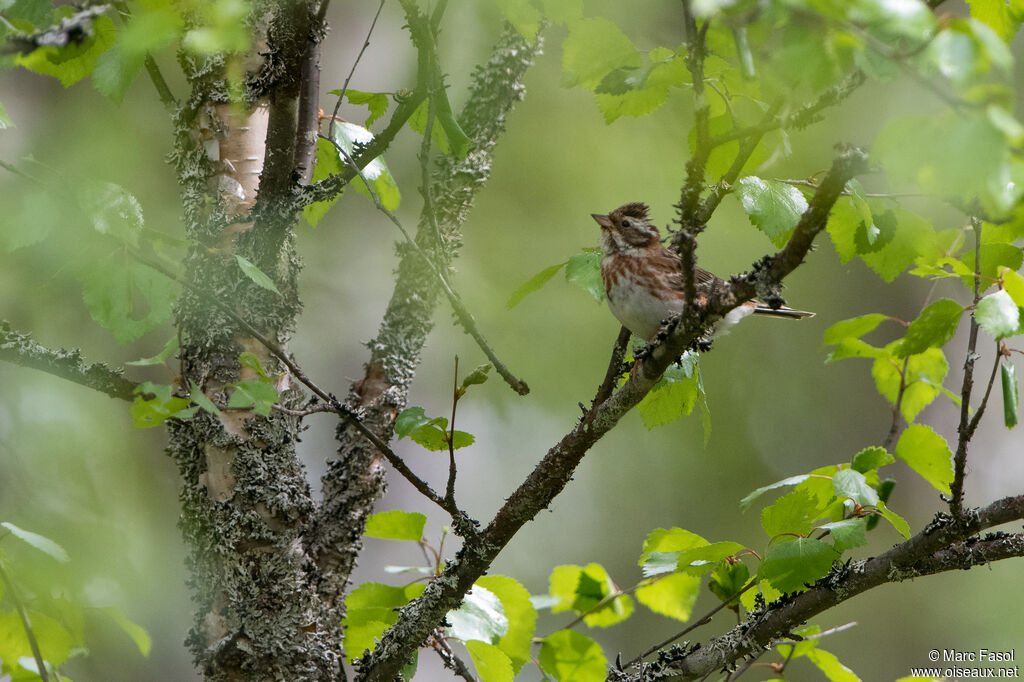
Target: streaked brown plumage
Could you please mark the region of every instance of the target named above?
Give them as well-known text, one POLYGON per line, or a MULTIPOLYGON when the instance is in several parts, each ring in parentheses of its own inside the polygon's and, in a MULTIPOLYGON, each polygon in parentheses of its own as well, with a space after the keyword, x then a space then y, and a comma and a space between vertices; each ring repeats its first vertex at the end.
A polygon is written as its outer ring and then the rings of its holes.
MULTIPOLYGON (((642 203, 628 203, 607 214, 591 214, 601 228, 603 257, 601 270, 610 309, 617 319, 635 335, 649 341, 665 320, 681 312, 685 302, 679 256, 662 245, 659 231, 650 220, 648 206, 642 203)), ((729 312, 716 327, 715 334, 721 334, 741 319, 752 313, 795 319, 812 316, 813 313, 785 307, 773 309, 758 301, 751 300, 729 312)), ((697 267, 694 275, 698 284, 716 281, 718 277, 697 267)))

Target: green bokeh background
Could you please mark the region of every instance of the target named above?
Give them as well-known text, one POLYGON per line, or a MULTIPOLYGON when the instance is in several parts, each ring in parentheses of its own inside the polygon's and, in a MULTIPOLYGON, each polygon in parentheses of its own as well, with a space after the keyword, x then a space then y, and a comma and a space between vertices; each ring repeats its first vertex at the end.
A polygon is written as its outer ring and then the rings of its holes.
MULTIPOLYGON (((751 489, 790 475, 846 461, 859 449, 885 439, 891 409, 875 391, 867 360, 826 365, 821 333, 836 321, 873 311, 912 320, 930 294, 966 299, 958 282, 929 283, 903 274, 889 286, 858 261, 842 266, 826 236, 817 250, 787 283, 787 302, 819 314, 801 323, 753 319, 718 341, 700 363, 712 415, 712 435, 706 448, 697 416, 649 432, 630 414, 588 454, 565 493, 518 535, 491 571, 516 577, 534 594, 544 593, 552 566, 601 562, 622 588, 638 581, 641 540, 654 528, 680 526, 713 540, 733 540, 764 548, 756 506, 744 514, 736 503, 751 489)), ((526 80, 527 98, 513 113, 465 232, 455 283, 500 357, 532 387, 529 397, 518 397, 497 379, 475 388, 459 408, 457 427, 476 434, 477 444, 460 452, 458 498, 474 517, 486 520, 541 457, 574 423, 603 376, 618 324, 605 308, 558 277, 510 311, 504 305, 511 291, 541 269, 597 244, 598 232, 589 215, 632 201, 648 202, 658 225, 668 225, 684 171, 690 111, 686 92, 675 91, 653 116, 605 125, 590 93, 560 87, 561 29, 555 28, 526 80)), ((163 453, 164 433, 133 429, 127 405, 34 371, 0 363, 0 518, 54 538, 72 554, 73 584, 97 604, 116 604, 153 635, 153 652, 143 659, 127 637, 103 619, 90 619, 90 654, 66 666, 74 680, 198 680, 182 643, 191 615, 178 530, 177 472, 163 453)), ((56 81, 17 70, 0 72, 0 98, 17 128, 0 131, 0 158, 11 163, 29 155, 71 177, 118 182, 139 198, 150 226, 180 235, 179 200, 172 170, 164 162, 172 131, 149 82, 139 79, 120 108, 97 94, 87 81, 66 90, 56 81)), ((821 643, 866 680, 892 680, 926 664, 930 649, 1024 649, 1020 561, 878 588, 814 620, 825 628, 856 621, 859 625, 821 643)), ((359 375, 391 288, 396 230, 363 196, 349 192, 315 230, 299 225, 305 310, 291 347, 306 371, 322 385, 341 393, 359 375)), ((167 326, 124 348, 89 318, 72 268, 52 241, 0 256, 0 316, 48 346, 81 347, 89 361, 121 362, 155 354, 172 333, 167 326)), ((770 177, 805 177, 827 167, 835 141, 869 145, 881 123, 894 113, 937 109, 941 103, 910 81, 864 86, 826 121, 792 138, 793 154, 763 172, 770 177)), ((1003 429, 996 409, 983 422, 969 460, 967 503, 979 504, 1020 491, 1024 477, 1019 434, 1003 429)), ((454 355, 465 369, 485 361, 442 305, 409 401, 436 415, 448 413, 454 355)), ((481 60, 500 28, 499 15, 487 2, 450 4, 440 52, 458 109, 472 65, 481 60)), ((397 3, 388 3, 350 87, 388 92, 412 84, 416 60, 397 3)), ((728 197, 700 240, 699 264, 722 275, 744 270, 772 247, 728 197)), ((614 19, 641 49, 679 44, 683 30, 678 2, 663 0, 643 5, 587 1, 585 13, 614 19)), ((331 8, 332 26, 324 51, 322 92, 339 88, 359 49, 377 3, 338 3, 331 8)), ((624 661, 682 628, 641 608, 624 626, 586 632, 602 644, 610 660, 621 650, 624 661)), ((934 490, 900 462, 889 468, 899 482, 890 505, 919 530, 943 505, 934 490)), ((406 130, 385 157, 405 195, 398 215, 411 227, 418 217, 418 136, 406 130)), ((421 552, 409 544, 370 539, 355 579, 395 581, 381 566, 419 563, 421 552)), ((314 482, 333 451, 331 416, 313 416, 300 450, 314 482)), ((428 515, 427 536, 436 542, 446 519, 396 476, 378 509, 420 510, 428 515)), ((446 459, 401 440, 395 449, 435 487, 444 487, 446 459)), ((66 249, 91 229, 85 220, 59 208, 54 216, 37 216, 66 249)), ((0 176, 0 229, 19 216, 25 185, 6 173, 0 176)), ((918 418, 952 440, 958 411, 942 397, 918 418)), ((856 557, 875 555, 899 540, 883 523, 856 557)), ((46 572, 37 556, 7 542, 2 546, 15 565, 46 572)), ((430 655, 423 655, 419 680, 449 679, 430 655)), ((727 612, 695 634, 700 641, 733 625, 727 612)), ((792 680, 822 679, 805 660, 786 670, 792 680)), ((166 369, 131 369, 131 378, 169 382, 166 369)), ((572 619, 542 615, 537 634, 543 637, 572 619)), ((946 386, 958 390, 961 356, 952 355, 946 386)), ((962 217, 941 212, 936 228, 960 227, 962 217)), ((342 116, 361 123, 366 109, 345 107, 342 116)), ((694 613, 710 610, 715 598, 703 594, 694 613)), ((948 349, 963 353, 964 326, 948 349)), ((172 55, 161 56, 167 74, 174 72, 172 55)), ((765 669, 746 674, 752 680, 772 677, 765 669)), ((170 76, 175 93, 185 93, 181 79, 170 76)), ((865 184, 884 188, 883 178, 871 175, 865 184)))

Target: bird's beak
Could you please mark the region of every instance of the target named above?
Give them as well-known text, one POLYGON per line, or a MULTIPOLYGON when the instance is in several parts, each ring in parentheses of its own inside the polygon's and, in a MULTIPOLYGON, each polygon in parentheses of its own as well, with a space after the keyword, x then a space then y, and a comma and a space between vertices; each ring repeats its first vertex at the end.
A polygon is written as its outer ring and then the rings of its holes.
POLYGON ((608 215, 604 214, 591 214, 593 219, 598 223, 601 228, 606 229, 610 229, 612 225, 611 221, 608 215))

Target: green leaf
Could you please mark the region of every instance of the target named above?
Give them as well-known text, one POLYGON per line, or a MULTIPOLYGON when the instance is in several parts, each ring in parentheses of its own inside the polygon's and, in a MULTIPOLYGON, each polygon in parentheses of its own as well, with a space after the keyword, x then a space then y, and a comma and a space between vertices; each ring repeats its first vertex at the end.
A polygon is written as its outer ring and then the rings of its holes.
POLYGON ((260 287, 280 295, 281 293, 277 288, 271 278, 264 273, 254 264, 240 255, 235 254, 235 258, 241 270, 249 279, 260 287))
POLYGON ((887 219, 895 221, 896 226, 891 241, 882 248, 874 252, 861 254, 862 260, 886 282, 891 282, 919 258, 932 255, 936 252, 936 238, 934 230, 930 222, 907 211, 894 210, 886 212, 893 215, 887 219))
POLYGON ((653 530, 647 537, 644 542, 641 555, 638 561, 638 565, 643 566, 647 563, 652 553, 658 552, 662 553, 677 552, 708 546, 708 541, 699 535, 678 527, 674 527, 669 529, 659 528, 653 530))
POLYGON ((475 640, 495 645, 508 632, 509 622, 499 598, 487 589, 475 584, 464 598, 460 607, 447 613, 445 620, 450 624, 447 629, 448 635, 464 641, 475 640))
POLYGON ((603 302, 605 298, 605 291, 601 271, 602 254, 590 251, 585 251, 569 258, 565 265, 565 273, 566 281, 586 291, 599 303, 603 302))
POLYGON ((236 408, 245 408, 252 407, 254 413, 260 416, 268 417, 274 404, 278 403, 279 397, 277 389, 273 383, 259 379, 229 383, 227 387, 233 388, 229 401, 229 407, 236 408))
POLYGON ((395 433, 399 438, 408 437, 415 431, 426 425, 434 423, 436 420, 426 417, 424 408, 416 406, 405 408, 396 418, 394 428, 395 433))
MULTIPOLYGON (((982 289, 991 280, 996 279, 1003 267, 1015 271, 1021 268, 1024 257, 1020 248, 1012 244, 998 243, 982 244, 980 262, 980 274, 982 278, 982 289)), ((965 266, 966 273, 962 280, 966 288, 972 289, 974 280, 975 251, 971 250, 961 257, 961 261, 965 266)))
MULTIPOLYGON (((450 108, 446 92, 442 91, 441 95, 435 100, 435 116, 432 128, 431 143, 437 146, 445 155, 453 152, 457 158, 463 159, 468 151, 470 140, 455 120, 450 108)), ((411 129, 421 134, 425 134, 427 124, 429 120, 429 108, 431 100, 426 98, 417 108, 409 118, 408 123, 411 129)))
POLYGON ((805 481, 810 477, 806 474, 802 474, 786 478, 766 486, 756 489, 741 500, 740 505, 743 510, 747 509, 754 500, 767 492, 783 487, 796 485, 805 481))
POLYGON ((953 479, 952 454, 944 438, 938 434, 930 427, 919 424, 910 424, 901 436, 897 444, 895 454, 938 490, 947 496, 951 494, 949 486, 953 479))
POLYGON ((808 535, 814 526, 814 521, 820 517, 823 510, 818 501, 805 491, 801 490, 794 490, 778 499, 773 505, 766 507, 762 510, 761 519, 762 526, 769 537, 775 537, 781 534, 789 534, 808 535))
POLYGON ((543 640, 538 659, 541 667, 549 675, 560 682, 604 682, 607 672, 607 660, 597 642, 582 634, 571 630, 562 630, 552 634, 543 640))
POLYGON ((636 599, 653 612, 684 622, 690 619, 696 601, 700 592, 701 577, 684 573, 677 573, 650 579, 652 582, 643 585, 636 590, 636 599))
POLYGON ((508 622, 507 631, 496 644, 510 659, 513 671, 516 674, 530 659, 532 641, 538 613, 531 602, 529 593, 520 583, 509 577, 497 575, 479 577, 476 584, 488 590, 499 598, 508 622))
POLYGON ((562 67, 563 71, 562 83, 564 87, 579 87, 593 91, 609 73, 619 68, 638 68, 643 62, 642 56, 628 37, 624 35, 615 23, 603 17, 591 17, 574 22, 569 28, 569 32, 563 43, 562 67))
POLYGON ((184 26, 182 18, 172 7, 150 7, 133 14, 118 35, 116 44, 99 58, 92 75, 94 85, 98 91, 118 103, 122 101, 128 88, 142 70, 147 54, 155 53, 174 42, 182 32, 184 26))
POLYGON ((123 363, 130 366, 143 366, 162 365, 179 349, 178 335, 173 335, 167 341, 159 353, 151 357, 133 361, 123 363))
POLYGON ((711 574, 708 589, 723 602, 728 602, 732 599, 748 584, 750 576, 748 567, 742 561, 731 562, 721 562, 711 574))
POLYGON ((923 352, 927 348, 944 346, 954 336, 964 309, 960 304, 953 300, 944 298, 934 302, 925 308, 919 316, 910 324, 904 337, 896 347, 895 352, 896 357, 902 358, 923 352))
POLYGON ((670 89, 690 81, 690 76, 685 64, 685 54, 674 52, 665 48, 656 48, 644 56, 644 62, 638 69, 620 68, 607 74, 595 91, 598 108, 603 113, 606 125, 622 116, 643 116, 653 112, 666 102, 670 89))
POLYGON ((172 387, 168 385, 162 385, 146 382, 136 387, 135 391, 136 395, 131 408, 133 424, 136 428, 153 428, 167 419, 173 417, 185 418, 191 415, 189 408, 191 401, 186 398, 174 396, 172 387), (143 396, 150 394, 155 397, 147 399, 143 396))
POLYGON ((853 457, 852 464, 852 469, 863 474, 895 462, 895 457, 882 447, 874 446, 864 449, 859 452, 853 457))
POLYGON ((866 481, 864 474, 852 469, 844 469, 833 475, 833 486, 836 496, 840 499, 850 499, 860 506, 874 506, 878 501, 878 494, 866 481))
POLYGON ((373 514, 367 520, 364 535, 384 539, 405 540, 417 542, 422 539, 427 516, 420 513, 407 512, 400 510, 392 510, 373 514))
MULTIPOLYGON (((900 404, 902 416, 909 422, 914 420, 922 410, 943 392, 942 383, 949 369, 947 360, 941 350, 936 348, 929 348, 922 353, 913 355, 906 359, 906 373, 904 393, 900 404)), ((900 375, 905 361, 889 356, 877 358, 873 365, 872 372, 878 391, 892 404, 896 403, 901 382, 900 375)))
MULTIPOLYGON (((341 172, 345 166, 333 144, 326 140, 319 138, 317 142, 316 160, 312 177, 312 182, 316 183, 341 172)), ((308 205, 303 208, 303 217, 312 227, 316 227, 322 218, 341 196, 340 192, 329 200, 317 202, 308 205)))
POLYGON ((539 290, 545 284, 557 274, 562 267, 566 266, 567 262, 563 262, 548 267, 536 274, 511 293, 506 305, 506 309, 510 309, 516 306, 529 294, 539 290))
POLYGON ((805 626, 795 630, 793 634, 797 635, 797 643, 794 645, 779 645, 777 650, 781 656, 786 659, 796 658, 805 656, 817 647, 819 640, 813 636, 820 634, 821 628, 817 626, 805 626), (804 638, 801 642, 799 638, 804 638))
POLYGON ((196 27, 188 31, 183 39, 183 47, 189 51, 201 54, 212 54, 222 52, 242 53, 248 50, 250 44, 249 17, 253 7, 252 3, 241 0, 214 0, 199 5, 198 20, 196 27))
POLYGON ((14 63, 34 72, 58 78, 64 87, 69 87, 92 73, 101 55, 114 44, 116 30, 110 18, 106 16, 99 16, 92 23, 92 35, 79 44, 73 44, 60 48, 50 46, 37 49, 27 54, 15 55, 14 63))
MULTIPOLYGON (((401 197, 397 184, 382 157, 377 157, 363 167, 362 174, 384 207, 389 210, 394 210, 398 207, 401 197)), ((371 144, 374 138, 373 134, 363 126, 344 121, 335 120, 329 126, 330 136, 350 157, 354 157, 356 146, 365 146, 371 144)), ((352 183, 356 190, 367 196, 372 196, 369 188, 361 179, 354 179, 352 183)), ((342 153, 334 147, 333 153, 338 159, 339 167, 346 167, 347 161, 342 153)))
MULTIPOLYGON (((359 105, 367 105, 370 114, 363 124, 366 128, 386 113, 389 106, 389 99, 386 93, 367 92, 349 89, 344 91, 346 99, 352 104, 359 105)), ((330 91, 330 95, 341 96, 342 91, 339 89, 330 91)))
POLYGON ((124 632, 131 638, 143 656, 148 657, 151 650, 152 643, 149 635, 146 630, 139 625, 129 619, 123 611, 116 607, 101 607, 98 610, 104 613, 124 632))
MULTIPOLYGON (((47 663, 54 667, 61 666, 69 657, 73 640, 67 629, 56 618, 30 608, 27 612, 34 636, 41 648, 47 663)), ((14 670, 15 660, 24 668, 23 662, 34 666, 34 659, 31 646, 25 634, 24 628, 16 612, 13 610, 6 613, 0 613, 0 657, 3 661, 5 670, 14 670)), ((24 677, 15 673, 15 680, 36 680, 38 676, 24 677)))
POLYGON ((744 608, 751 612, 757 610, 757 598, 760 594, 765 604, 770 603, 782 596, 782 593, 765 580, 759 580, 755 589, 748 590, 740 596, 740 601, 744 608))
POLYGON ((774 587, 785 593, 805 590, 804 585, 813 583, 828 572, 834 560, 838 559, 840 555, 832 546, 819 540, 803 537, 781 542, 773 542, 767 550, 760 565, 758 575, 762 579, 769 581, 774 587))
POLYGON ((459 390, 464 394, 468 387, 475 385, 481 385, 487 381, 489 373, 492 368, 491 363, 486 363, 476 367, 474 370, 464 377, 459 390))
POLYGON ((214 415, 219 415, 220 411, 210 398, 205 395, 198 384, 194 381, 189 379, 190 392, 189 397, 191 401, 202 409, 214 415))
POLYGON ((619 592, 604 567, 596 563, 592 563, 584 567, 573 565, 556 566, 549 577, 549 593, 560 598, 559 603, 552 607, 552 612, 556 613, 571 610, 580 615, 585 613, 584 622, 590 627, 608 627, 627 619, 634 610, 633 600, 627 595, 621 595, 613 598, 598 609, 594 608, 603 600, 619 592))
POLYGON ((178 292, 177 284, 165 276, 139 263, 122 263, 108 260, 96 264, 88 269, 82 277, 83 291, 83 300, 92 318, 110 331, 118 343, 127 344, 155 328, 170 318, 178 292), (145 302, 144 306, 140 305, 140 300, 145 302))
POLYGON ((682 358, 679 365, 671 367, 636 407, 645 427, 649 430, 672 422, 692 413, 701 393, 697 354, 687 351, 682 358))
POLYGON ((841 553, 849 549, 866 545, 866 532, 867 518, 852 518, 828 523, 817 527, 821 530, 827 530, 832 538, 836 551, 841 553))
POLYGON ((122 243, 137 247, 139 236, 144 226, 143 211, 137 199, 121 186, 113 183, 99 183, 89 182, 79 194, 79 199, 83 209, 90 217, 93 227, 97 232, 110 236, 122 243))
POLYGON ((855 673, 840 662, 834 654, 819 648, 815 648, 806 654, 807 658, 822 671, 830 682, 860 682, 860 678, 855 673))
POLYGON ((1002 392, 1004 413, 1004 423, 1007 428, 1012 428, 1018 424, 1018 386, 1015 375, 1015 367, 1013 363, 1004 358, 1000 362, 1002 392))
POLYGON ((910 531, 908 522, 899 515, 889 510, 884 502, 880 501, 877 505, 877 508, 885 519, 906 539, 910 538, 910 531))
POLYGON ((466 642, 467 650, 473 662, 479 677, 483 682, 512 682, 515 674, 511 660, 499 647, 482 641, 473 640, 466 642))
POLYGON ((712 543, 701 547, 685 550, 678 552, 677 563, 679 571, 692 575, 699 576, 715 568, 717 564, 730 557, 734 556, 745 549, 744 545, 730 541, 712 543))
POLYGON ((1016 334, 1020 325, 1020 310, 1009 294, 1004 290, 999 290, 982 298, 978 303, 974 315, 978 325, 990 335, 999 340, 1016 334))
POLYGON ((346 632, 346 651, 349 663, 361 657, 365 650, 374 650, 377 641, 386 628, 399 619, 398 609, 423 593, 424 586, 421 582, 402 587, 395 587, 379 583, 364 583, 353 590, 346 598, 346 616, 343 622, 346 632))
POLYGON ((19 539, 56 560, 63 563, 69 562, 70 558, 66 551, 58 544, 52 540, 36 533, 23 529, 9 522, 1 522, 0 526, 6 529, 15 537, 19 539))
POLYGON ((532 41, 536 35, 543 17, 541 12, 536 5, 528 0, 496 0, 496 4, 500 8, 505 19, 528 41, 532 41))
POLYGON ((1009 43, 1020 28, 1021 18, 1019 7, 1015 8, 1012 3, 1008 6, 1005 0, 967 0, 970 10, 971 16, 987 25, 1004 41, 1009 43))
POLYGON ((750 220, 755 226, 767 235, 774 245, 781 247, 785 244, 793 230, 808 207, 807 200, 799 189, 789 184, 773 180, 767 180, 754 176, 747 176, 739 180, 735 187, 735 192, 750 220))
POLYGON ((1000 273, 1003 288, 1010 296, 1018 307, 1024 307, 1024 277, 1014 270, 1003 268, 1000 273))
POLYGON ((251 369, 260 377, 265 379, 269 378, 268 374, 257 355, 250 351, 244 351, 239 354, 238 360, 241 366, 251 369))

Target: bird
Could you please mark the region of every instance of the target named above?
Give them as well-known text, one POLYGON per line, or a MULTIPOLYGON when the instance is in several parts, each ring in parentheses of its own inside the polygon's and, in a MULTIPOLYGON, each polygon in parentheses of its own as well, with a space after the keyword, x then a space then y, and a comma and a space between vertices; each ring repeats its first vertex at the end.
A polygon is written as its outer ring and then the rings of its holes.
MULTIPOLYGON (((664 246, 658 228, 650 221, 648 205, 634 201, 621 206, 607 214, 590 214, 601 228, 602 248, 601 274, 609 307, 614 316, 633 334, 645 341, 653 340, 664 321, 681 313, 686 303, 679 255, 664 246)), ((753 298, 732 310, 713 328, 712 336, 722 336, 738 321, 752 314, 792 319, 811 317, 814 313, 783 306, 775 309, 753 298)), ((721 279, 706 270, 694 267, 696 284, 722 283, 721 279)))

